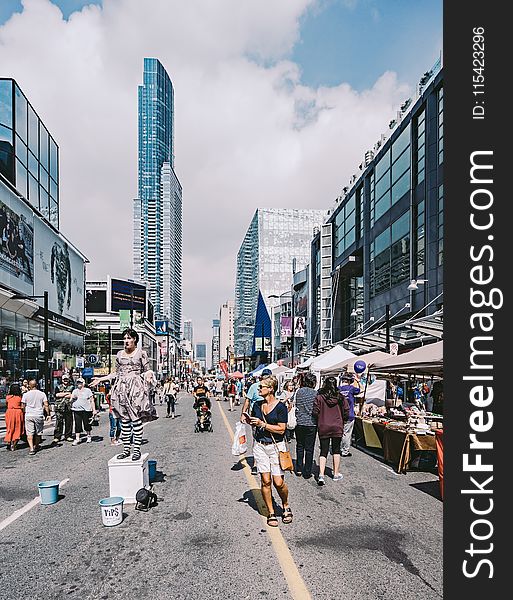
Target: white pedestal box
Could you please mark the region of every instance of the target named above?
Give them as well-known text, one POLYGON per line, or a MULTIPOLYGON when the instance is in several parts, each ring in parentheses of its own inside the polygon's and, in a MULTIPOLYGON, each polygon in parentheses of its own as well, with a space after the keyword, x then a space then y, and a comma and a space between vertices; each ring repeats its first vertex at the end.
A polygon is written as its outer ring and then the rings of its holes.
POLYGON ((136 503, 135 496, 138 490, 143 487, 149 485, 148 457, 150 453, 144 453, 138 461, 133 461, 130 455, 127 459, 120 460, 114 457, 108 461, 110 496, 123 496, 125 503, 136 503))

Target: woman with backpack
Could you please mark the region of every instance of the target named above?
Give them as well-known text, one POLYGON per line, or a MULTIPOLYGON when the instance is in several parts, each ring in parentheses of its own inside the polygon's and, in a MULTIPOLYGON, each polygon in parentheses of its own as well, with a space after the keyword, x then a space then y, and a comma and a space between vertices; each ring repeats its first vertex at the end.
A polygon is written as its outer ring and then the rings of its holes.
POLYGON ((343 479, 343 475, 339 473, 341 443, 343 434, 344 424, 349 415, 349 406, 347 398, 342 395, 337 386, 337 381, 336 377, 328 376, 316 397, 314 402, 312 414, 317 420, 317 427, 320 443, 319 474, 317 482, 320 487, 325 484, 324 478, 328 452, 331 444, 331 450, 333 458, 333 481, 339 481, 343 479))

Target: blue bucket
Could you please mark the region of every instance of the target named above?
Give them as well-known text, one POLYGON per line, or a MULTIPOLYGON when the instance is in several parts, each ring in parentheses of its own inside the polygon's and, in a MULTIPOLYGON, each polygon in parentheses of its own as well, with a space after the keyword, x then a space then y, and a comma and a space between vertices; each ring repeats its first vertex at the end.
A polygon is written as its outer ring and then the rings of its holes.
POLYGON ((57 480, 47 481, 39 482, 38 486, 41 502, 41 504, 46 505, 56 503, 58 500, 59 486, 60 482, 57 480))
POLYGON ((149 481, 151 482, 155 479, 157 462, 156 460, 148 460, 148 465, 149 481))
POLYGON ((114 497, 110 497, 102 499, 98 502, 101 508, 103 526, 114 526, 120 524, 123 518, 123 506, 124 498, 119 496, 114 497))

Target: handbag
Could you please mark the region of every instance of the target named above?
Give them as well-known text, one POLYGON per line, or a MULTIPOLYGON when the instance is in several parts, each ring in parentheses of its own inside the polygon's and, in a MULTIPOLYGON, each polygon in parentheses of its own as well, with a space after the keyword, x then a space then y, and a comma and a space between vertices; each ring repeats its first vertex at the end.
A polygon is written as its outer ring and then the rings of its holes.
MULTIPOLYGON (((271 436, 275 448, 278 453, 279 461, 280 468, 284 471, 292 471, 294 470, 292 458, 289 450, 287 444, 285 436, 284 438, 285 446, 287 447, 286 451, 280 451, 275 441, 273 434, 269 432, 271 436)), ((264 422, 267 424, 263 410, 261 410, 264 422)))
POLYGON ((296 408, 295 400, 297 391, 296 391, 292 397, 291 401, 292 405, 288 413, 287 429, 291 430, 295 429, 296 425, 297 425, 296 408))

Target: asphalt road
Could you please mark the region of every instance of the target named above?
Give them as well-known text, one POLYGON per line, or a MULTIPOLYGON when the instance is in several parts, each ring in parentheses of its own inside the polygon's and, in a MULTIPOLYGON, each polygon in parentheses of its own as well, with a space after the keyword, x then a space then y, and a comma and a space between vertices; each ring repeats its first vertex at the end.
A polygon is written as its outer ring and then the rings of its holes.
MULTIPOLYGON (((416 598, 428 600, 442 597, 442 503, 438 497, 437 476, 422 471, 399 475, 379 460, 356 449, 342 463, 343 482, 334 482, 328 475, 325 487, 318 487, 314 479, 306 480, 287 474, 294 523, 270 530, 258 510, 259 489, 248 470, 232 456, 229 427, 234 429, 239 413, 227 412, 228 403, 213 401, 213 433, 194 433, 195 414, 192 409, 192 397, 180 393, 176 420, 161 418, 145 426, 143 451, 158 461, 155 487, 160 503, 146 513, 134 510, 133 505, 124 505, 124 521, 116 527, 103 527, 98 501, 109 494, 107 461, 120 450, 109 445, 107 412, 102 414, 100 426, 93 428, 93 443, 50 448, 51 436, 47 436, 42 450, 32 458, 24 448, 11 453, 2 448, 0 456, 0 527, 8 522, 0 532, 0 599, 35 596, 46 600, 73 597, 96 600, 141 599, 271 599, 304 598, 366 600, 416 598), (56 504, 45 506, 38 504, 11 522, 12 515, 37 496, 37 481, 69 478, 56 504)), ((157 406, 162 418, 166 406, 157 406)))

